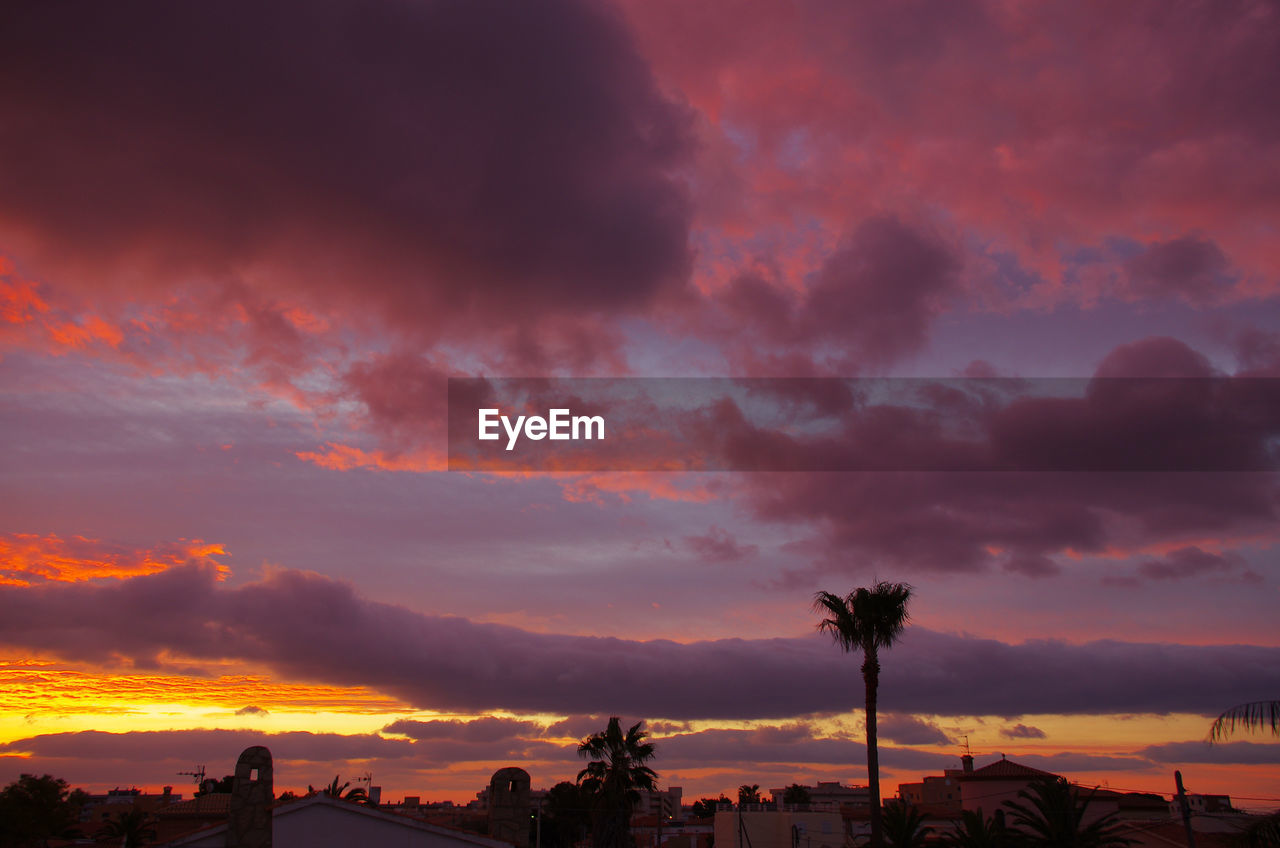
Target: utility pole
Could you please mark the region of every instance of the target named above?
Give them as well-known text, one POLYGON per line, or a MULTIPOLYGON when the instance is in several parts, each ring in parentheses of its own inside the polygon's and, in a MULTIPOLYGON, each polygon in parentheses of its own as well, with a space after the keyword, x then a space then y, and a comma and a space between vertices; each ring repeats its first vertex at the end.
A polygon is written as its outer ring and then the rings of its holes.
POLYGON ((1191 817, 1189 805, 1186 795, 1180 770, 1175 770, 1174 774, 1177 793, 1177 798, 1183 822, 1188 848, 1196 848, 1193 830, 1191 824, 1191 817))

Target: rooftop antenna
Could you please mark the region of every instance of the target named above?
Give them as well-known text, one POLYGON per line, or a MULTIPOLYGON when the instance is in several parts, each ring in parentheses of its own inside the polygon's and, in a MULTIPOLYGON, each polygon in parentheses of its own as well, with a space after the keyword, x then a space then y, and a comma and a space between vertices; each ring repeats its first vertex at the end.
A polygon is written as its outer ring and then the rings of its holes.
POLYGON ((968 735, 964 735, 964 743, 963 754, 966 756, 972 756, 972 752, 970 747, 968 735))
POLYGON ((181 776, 192 776, 198 789, 202 787, 206 777, 205 765, 197 765, 193 771, 186 771, 176 773, 181 776))

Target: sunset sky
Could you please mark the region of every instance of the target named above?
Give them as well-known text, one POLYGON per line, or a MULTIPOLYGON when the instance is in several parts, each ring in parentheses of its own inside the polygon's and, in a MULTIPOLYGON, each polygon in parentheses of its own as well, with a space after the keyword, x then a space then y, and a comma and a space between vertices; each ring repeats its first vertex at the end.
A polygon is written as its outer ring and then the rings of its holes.
MULTIPOLYGON (((448 377, 1071 378, 1089 395, 1062 405, 1112 457, 1148 447, 1144 422, 1159 421, 1175 454, 1226 445, 1273 457, 1280 432, 1234 407, 1198 429, 1150 399, 1108 406, 1101 377, 1192 377, 1231 396, 1280 372, 1280 13, 1268 2, 828 2, 824 0, 620 0, 133 3, 19 1, 0 13, 0 786, 34 770, 89 788, 191 786, 182 770, 229 774, 242 748, 265 743, 275 755, 277 790, 372 774, 384 797, 471 800, 498 767, 521 764, 540 788, 577 774, 576 741, 618 715, 653 731, 661 786, 682 786, 688 800, 739 786, 866 780, 858 661, 815 632, 812 596, 888 579, 913 584, 912 627, 883 659, 880 738, 884 789, 957 764, 966 737, 980 765, 1001 755, 1090 784, 1170 794, 1179 767, 1191 792, 1231 793, 1245 807, 1280 807, 1280 743, 1261 733, 1207 746, 1211 717, 1237 702, 1280 698, 1280 479, 1275 471, 796 471, 481 473, 446 470, 448 377)), ((1056 459, 1053 420, 1012 417, 998 439, 1056 459)), ((910 456, 944 455, 955 446, 927 427, 901 430, 910 456)), ((851 434, 870 418, 847 399, 824 409, 851 434)))

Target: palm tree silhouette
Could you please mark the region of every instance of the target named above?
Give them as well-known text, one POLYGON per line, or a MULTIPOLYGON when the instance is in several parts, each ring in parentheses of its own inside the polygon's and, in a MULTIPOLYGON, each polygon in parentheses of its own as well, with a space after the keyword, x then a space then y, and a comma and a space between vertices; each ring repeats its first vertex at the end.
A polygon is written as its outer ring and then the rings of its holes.
POLYGON ((1225 741, 1236 729, 1238 724, 1242 730, 1252 732, 1270 728, 1272 735, 1280 735, 1280 700, 1273 700, 1246 703, 1232 707, 1217 717, 1210 729, 1209 742, 1225 741))
POLYGON ((865 686, 866 737, 870 804, 871 848, 884 848, 880 795, 876 722, 876 704, 880 667, 877 655, 881 649, 888 649, 899 639, 909 620, 907 607, 912 591, 911 585, 879 581, 870 588, 860 587, 843 597, 824 591, 816 593, 813 610, 831 615, 818 623, 818 630, 829 633, 846 652, 861 651, 864 660, 861 668, 865 686))
POLYGON ((1007 827, 1003 810, 998 810, 991 818, 985 818, 980 810, 965 810, 961 811, 961 820, 956 830, 944 837, 945 844, 951 848, 1011 848, 1016 842, 1017 835, 1007 827))
POLYGON ((883 818, 884 834, 891 848, 923 848, 927 838, 933 833, 933 828, 924 826, 924 817, 916 807, 895 799, 885 805, 883 818))
POLYGON ((350 781, 339 783, 340 775, 335 775, 333 782, 319 790, 309 784, 308 789, 308 795, 321 794, 337 799, 343 799, 357 803, 361 803, 367 800, 367 792, 363 787, 350 788, 350 781))
POLYGON ((125 848, 137 848, 156 838, 156 832, 153 826, 154 823, 146 813, 139 809, 132 809, 107 822, 99 832, 99 838, 109 838, 113 840, 121 840, 120 844, 125 848))
POLYGON ((655 757, 655 745, 645 741, 648 735, 642 728, 643 722, 638 722, 624 733, 621 728, 619 717, 613 715, 604 731, 593 734, 582 741, 578 748, 579 756, 592 760, 577 776, 578 783, 591 798, 593 810, 593 848, 624 848, 629 840, 631 812, 641 789, 652 790, 656 788, 656 773, 645 763, 655 757))
POLYGON ((1031 843, 1042 848, 1123 848, 1134 841, 1120 835, 1118 816, 1113 812, 1086 825, 1082 824, 1084 815, 1096 789, 1084 797, 1063 777, 1045 777, 1031 782, 1028 787, 1018 792, 1019 801, 1006 801, 1014 826, 1021 829, 1031 843))

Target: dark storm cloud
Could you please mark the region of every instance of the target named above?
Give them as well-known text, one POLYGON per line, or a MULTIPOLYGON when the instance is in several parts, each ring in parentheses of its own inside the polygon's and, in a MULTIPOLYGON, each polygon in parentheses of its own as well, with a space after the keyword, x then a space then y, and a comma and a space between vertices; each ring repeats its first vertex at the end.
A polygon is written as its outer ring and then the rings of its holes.
MULTIPOLYGON (((0 587, 0 642, 91 662, 127 661, 138 667, 160 667, 166 654, 199 660, 232 659, 265 664, 283 677, 373 687, 422 707, 475 711, 498 709, 575 713, 584 708, 600 713, 675 719, 774 717, 849 710, 857 703, 858 663, 820 638, 731 639, 686 643, 532 633, 511 627, 420 613, 362 598, 351 585, 313 574, 282 569, 260 582, 231 588, 219 583, 212 567, 191 565, 156 575, 115 582, 0 587), (348 638, 354 631, 367 637, 357 646, 348 638)), ((1016 645, 913 628, 883 664, 881 703, 885 711, 949 715, 1192 711, 1211 715, 1259 690, 1280 689, 1280 649, 1251 646, 1202 646, 1093 642, 1081 646, 1038 640, 1016 645)))
POLYGON ((637 307, 682 284, 688 269, 688 202, 673 173, 685 163, 692 143, 686 112, 662 97, 617 14, 604 5, 566 0, 513 4, 494 2, 290 2, 268 5, 234 1, 215 4, 10 3, 0 17, 7 44, 0 58, 0 242, 35 271, 85 285, 108 282, 165 291, 178 281, 229 281, 248 274, 263 290, 324 292, 340 307, 374 310, 400 329, 431 330, 507 315, 637 307))

